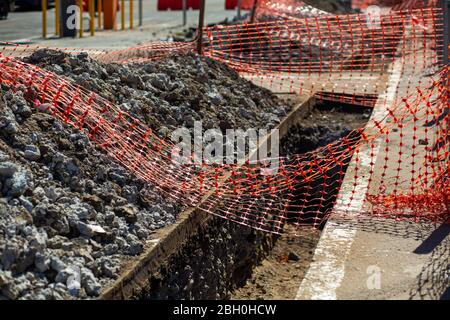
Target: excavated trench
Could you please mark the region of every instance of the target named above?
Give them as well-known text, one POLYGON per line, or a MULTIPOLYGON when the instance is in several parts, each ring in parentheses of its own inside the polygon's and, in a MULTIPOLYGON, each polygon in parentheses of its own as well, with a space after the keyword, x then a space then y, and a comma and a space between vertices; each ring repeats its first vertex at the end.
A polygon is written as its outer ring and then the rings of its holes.
MULTIPOLYGON (((312 258, 321 230, 308 225, 296 230, 297 236, 281 236, 262 232, 213 216, 204 216, 197 220, 190 218, 190 228, 196 230, 189 232, 180 224, 155 242, 160 244, 159 248, 151 250, 145 259, 131 267, 113 286, 104 292, 102 298, 169 299, 293 299, 312 258)), ((281 150, 284 156, 308 152, 347 136, 353 129, 364 127, 372 110, 366 107, 311 100, 292 113, 288 129, 281 141, 281 150)), ((333 182, 326 180, 331 187, 327 190, 328 200, 315 210, 322 210, 323 218, 331 208, 337 195, 336 185, 341 180, 333 182)), ((330 171, 328 177, 338 179, 330 171)), ((285 229, 293 228, 292 225, 286 224, 285 229)), ((196 214, 195 210, 190 213, 191 218, 196 214)), ((311 200, 311 207, 316 205, 311 200)), ((295 207, 295 200, 291 205, 295 207)))
MULTIPOLYGON (((0 127, 1 193, 0 268, 3 272, 0 281, 0 298, 53 299, 97 297, 113 299, 161 299, 292 298, 309 264, 320 233, 310 225, 296 231, 298 237, 278 236, 262 232, 213 216, 197 208, 181 209, 175 204, 168 203, 164 198, 93 146, 86 137, 75 129, 61 123, 48 114, 32 107, 34 99, 31 95, 2 86, 0 96, 0 127), (75 268, 81 268, 82 289, 74 287, 69 290, 69 272, 74 272, 75 268), (102 226, 103 232, 97 235, 93 226, 102 226)), ((352 129, 363 127, 371 110, 363 107, 316 102, 313 98, 299 105, 298 96, 292 104, 280 100, 268 91, 255 86, 224 65, 207 58, 199 58, 194 55, 175 56, 143 66, 134 66, 97 63, 84 54, 72 56, 56 51, 40 50, 25 60, 109 99, 159 133, 163 137, 179 126, 191 127, 195 120, 204 120, 205 130, 216 125, 222 128, 272 128, 278 125, 280 129, 282 155, 305 154, 349 134, 352 129)), ((302 178, 296 181, 296 193, 290 205, 290 212, 309 219, 308 212, 315 212, 311 217, 324 218, 332 207, 341 178, 333 182, 334 173, 326 172, 326 181, 316 180, 306 199, 302 191, 302 178), (317 192, 326 192, 328 201, 316 204, 317 192), (301 198, 306 212, 295 211, 301 198)), ((294 228, 289 222, 284 225, 285 229, 294 228)))

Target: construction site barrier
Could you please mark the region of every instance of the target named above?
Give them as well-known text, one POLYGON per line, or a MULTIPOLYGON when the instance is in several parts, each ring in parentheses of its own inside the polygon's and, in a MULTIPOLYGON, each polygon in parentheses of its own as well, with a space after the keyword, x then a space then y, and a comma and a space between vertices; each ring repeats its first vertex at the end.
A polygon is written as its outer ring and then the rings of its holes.
MULTIPOLYGON (((46 111, 60 120, 79 129, 96 145, 138 178, 151 184, 163 194, 187 206, 197 205, 206 194, 211 195, 201 204, 200 209, 228 220, 260 230, 281 234, 289 223, 291 232, 304 225, 320 227, 331 213, 353 217, 371 216, 411 221, 446 222, 450 216, 450 92, 448 57, 443 56, 449 44, 444 29, 447 17, 441 6, 427 6, 404 11, 389 10, 374 18, 365 14, 338 15, 320 14, 307 17, 280 18, 277 11, 272 12, 273 19, 254 23, 205 27, 202 38, 204 55, 225 63, 252 81, 273 91, 312 95, 328 100, 363 104, 373 108, 373 114, 364 127, 352 130, 343 138, 310 152, 267 160, 277 164, 277 173, 268 176, 265 164, 185 165, 181 167, 171 160, 173 143, 162 139, 144 123, 104 98, 62 77, 33 65, 22 62, 18 57, 34 52, 38 47, 13 45, 5 46, 0 57, 0 85, 24 92, 24 96, 38 108, 46 107, 46 111), (344 179, 350 187, 345 198, 337 198, 344 179)), ((160 59, 171 54, 195 51, 195 43, 150 43, 122 50, 100 53, 92 51, 91 57, 103 62, 132 63, 160 59)))

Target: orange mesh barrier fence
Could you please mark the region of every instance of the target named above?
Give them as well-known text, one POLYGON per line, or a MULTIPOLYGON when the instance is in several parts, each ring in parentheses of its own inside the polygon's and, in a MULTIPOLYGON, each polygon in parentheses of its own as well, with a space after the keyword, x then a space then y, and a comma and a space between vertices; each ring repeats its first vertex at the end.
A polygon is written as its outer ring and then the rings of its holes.
MULTIPOLYGON (((0 57, 0 85, 19 91, 42 112, 46 112, 84 132, 98 147, 139 178, 154 185, 164 194, 188 206, 194 205, 207 212, 244 225, 269 232, 283 233, 287 224, 296 227, 304 225, 321 226, 330 213, 355 216, 367 215, 415 221, 443 222, 449 218, 450 178, 450 142, 449 67, 442 64, 442 11, 431 7, 404 11, 391 11, 373 20, 362 14, 335 16, 324 14, 308 17, 205 28, 203 41, 205 56, 224 62, 252 81, 273 91, 313 95, 328 100, 371 106, 374 112, 365 127, 352 130, 343 138, 310 152, 268 159, 277 165, 278 170, 269 176, 266 165, 253 163, 226 165, 178 165, 172 161, 173 142, 161 140, 147 125, 100 96, 58 75, 21 61, 19 57, 31 52, 35 47, 6 46, 0 57), (344 184, 348 190, 340 190, 344 184)), ((99 61, 129 63, 160 59, 170 54, 193 50, 193 43, 151 43, 123 50, 107 52, 90 52, 99 61)))
MULTIPOLYGON (((215 59, 225 62, 259 85, 269 88, 276 92, 288 92, 302 94, 311 94, 325 91, 324 96, 349 99, 361 95, 379 94, 384 88, 386 70, 397 59, 411 58, 407 62, 414 65, 413 71, 421 72, 429 63, 437 65, 442 57, 442 39, 436 35, 442 33, 442 19, 439 9, 428 8, 409 12, 394 12, 382 15, 377 20, 370 20, 368 16, 363 14, 318 17, 227 26, 215 26, 207 29, 205 39, 205 54, 215 59), (340 81, 344 86, 335 85, 340 81), (366 86, 360 85, 363 80, 366 86)), ((367 104, 372 105, 374 99, 367 99, 367 104)))

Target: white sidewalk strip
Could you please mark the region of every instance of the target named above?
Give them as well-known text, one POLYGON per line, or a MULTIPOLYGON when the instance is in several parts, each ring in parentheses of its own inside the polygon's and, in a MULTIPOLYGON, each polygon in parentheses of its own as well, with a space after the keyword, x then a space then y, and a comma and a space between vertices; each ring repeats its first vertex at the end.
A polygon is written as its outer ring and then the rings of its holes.
MULTIPOLYGON (((337 291, 345 275, 345 263, 357 231, 350 223, 334 222, 332 216, 325 226, 315 252, 314 259, 298 290, 296 299, 311 299, 315 300, 328 299, 337 299, 337 291)), ((349 166, 335 205, 335 211, 349 211, 358 214, 361 210, 365 200, 365 196, 368 186, 368 180, 371 160, 375 163, 382 141, 378 139, 374 141, 375 148, 371 149, 368 145, 363 146, 358 154, 360 160, 358 164, 358 178, 354 187, 354 170, 357 162, 352 161, 349 166), (370 158, 373 151, 373 159, 370 158), (355 189, 355 193, 351 192, 355 189)), ((386 106, 393 104, 399 83, 401 79, 402 59, 397 59, 393 64, 386 91, 378 97, 378 101, 374 108, 371 120, 380 121, 381 125, 385 122, 387 113, 386 106)))

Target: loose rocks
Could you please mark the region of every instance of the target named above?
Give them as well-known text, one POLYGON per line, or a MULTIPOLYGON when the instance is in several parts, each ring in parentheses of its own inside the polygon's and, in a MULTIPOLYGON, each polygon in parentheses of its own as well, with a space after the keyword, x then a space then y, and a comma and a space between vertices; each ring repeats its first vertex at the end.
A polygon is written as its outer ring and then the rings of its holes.
MULTIPOLYGON (((0 299, 65 299, 97 297, 103 288, 118 277, 124 261, 143 252, 145 242, 153 231, 174 222, 182 207, 178 204, 162 198, 153 188, 128 172, 99 150, 77 129, 59 121, 47 112, 49 106, 45 103, 36 105, 25 98, 26 89, 13 91, 2 84, 0 93, 0 299)), ((133 115, 164 136, 169 136, 172 131, 181 126, 192 128, 195 121, 203 120, 205 129, 217 126, 223 128, 248 128, 274 126, 291 107, 280 101, 268 91, 255 86, 221 63, 194 55, 174 56, 159 62, 137 65, 100 64, 83 54, 72 56, 56 51, 40 50, 24 60, 49 70, 101 95, 133 115)))

